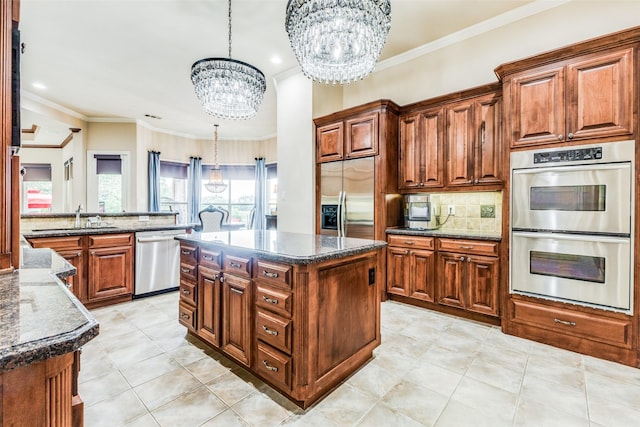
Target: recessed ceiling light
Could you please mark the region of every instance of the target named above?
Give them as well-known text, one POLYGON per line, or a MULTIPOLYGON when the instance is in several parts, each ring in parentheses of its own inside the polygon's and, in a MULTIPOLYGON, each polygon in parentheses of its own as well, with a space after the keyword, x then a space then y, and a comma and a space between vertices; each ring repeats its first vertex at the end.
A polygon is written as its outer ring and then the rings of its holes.
POLYGON ((42 83, 38 82, 34 82, 32 85, 33 87, 37 89, 44 90, 48 87, 42 83))
POLYGON ((280 64, 282 61, 282 59, 277 55, 273 55, 270 60, 272 64, 280 64))

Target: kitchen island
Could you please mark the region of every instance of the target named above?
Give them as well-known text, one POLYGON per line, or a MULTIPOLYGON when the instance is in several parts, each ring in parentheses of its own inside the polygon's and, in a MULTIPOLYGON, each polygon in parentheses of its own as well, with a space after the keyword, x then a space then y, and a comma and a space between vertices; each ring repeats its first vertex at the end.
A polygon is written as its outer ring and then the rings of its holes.
POLYGON ((369 240, 260 230, 186 234, 177 237, 181 244, 179 320, 192 334, 247 368, 304 409, 323 396, 372 357, 372 350, 380 344, 380 287, 384 286, 385 268, 385 242, 369 240))
POLYGON ((97 335, 99 326, 95 319, 69 291, 60 279, 75 274, 75 268, 50 249, 33 249, 23 242, 20 269, 13 273, 0 276, 0 425, 25 426, 81 426, 83 422, 83 405, 77 390, 77 375, 79 367, 79 348, 97 335))

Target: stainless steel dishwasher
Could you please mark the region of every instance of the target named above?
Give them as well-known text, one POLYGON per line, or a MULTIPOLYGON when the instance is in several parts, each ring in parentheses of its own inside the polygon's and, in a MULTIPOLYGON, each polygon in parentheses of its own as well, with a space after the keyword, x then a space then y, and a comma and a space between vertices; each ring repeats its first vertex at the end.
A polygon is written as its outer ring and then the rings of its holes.
POLYGON ((136 242, 134 298, 153 295, 179 289, 179 242, 174 237, 185 232, 184 230, 161 230, 157 231, 135 232, 136 242))

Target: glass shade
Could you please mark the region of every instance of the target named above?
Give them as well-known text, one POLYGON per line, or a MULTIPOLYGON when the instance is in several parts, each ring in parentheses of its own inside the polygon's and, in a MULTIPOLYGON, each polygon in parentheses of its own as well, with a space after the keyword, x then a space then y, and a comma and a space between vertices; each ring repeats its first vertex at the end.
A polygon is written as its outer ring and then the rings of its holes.
POLYGON ((326 83, 342 84, 360 80, 372 72, 386 40, 390 27, 390 0, 289 0, 287 5, 285 26, 295 55, 305 75, 315 81, 326 83))
POLYGON ((210 192, 215 193, 219 193, 224 192, 228 185, 224 183, 222 176, 221 170, 216 166, 210 171, 209 180, 205 185, 205 188, 210 192))

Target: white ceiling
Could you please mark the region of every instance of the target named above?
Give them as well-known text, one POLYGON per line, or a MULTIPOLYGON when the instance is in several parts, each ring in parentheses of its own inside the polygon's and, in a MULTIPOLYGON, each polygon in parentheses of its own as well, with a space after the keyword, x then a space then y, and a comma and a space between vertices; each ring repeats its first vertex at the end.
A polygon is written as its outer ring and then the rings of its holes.
MULTIPOLYGON (((143 121, 156 128, 197 137, 210 137, 213 123, 219 123, 221 139, 262 139, 276 135, 276 97, 273 76, 297 67, 284 26, 286 0, 233 0, 232 5, 232 57, 250 63, 263 71, 267 80, 267 91, 257 116, 247 121, 225 121, 208 116, 202 109, 195 95, 190 79, 190 69, 193 62, 205 57, 228 55, 227 0, 21 0, 21 38, 26 47, 21 59, 21 83, 24 96, 38 97, 77 113, 83 119, 93 121, 143 121), (35 89, 34 82, 45 85, 46 89, 35 89), (144 114, 156 115, 162 119, 149 119, 144 114), (270 59, 278 56, 282 62, 275 64, 270 59)), ((384 60, 532 2, 532 0, 391 0, 392 12, 391 30, 380 59, 384 60)), ((41 126, 35 141, 40 144, 59 144, 69 135, 69 125, 44 118, 40 113, 22 110, 22 127, 41 126)))

